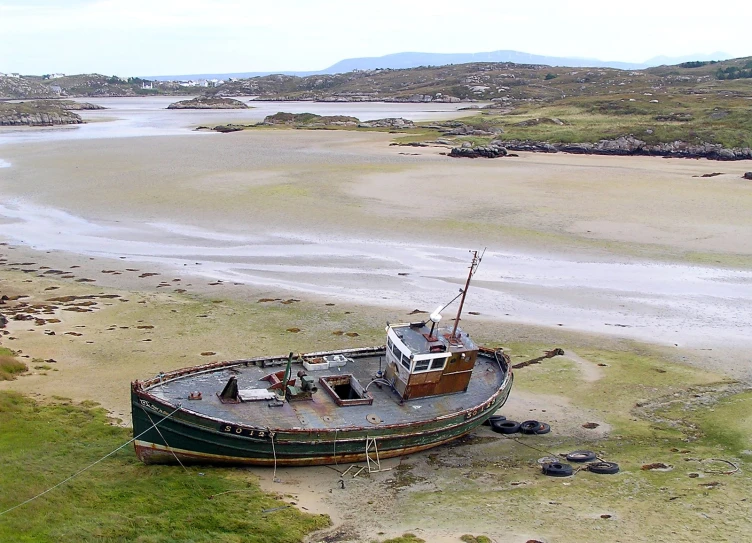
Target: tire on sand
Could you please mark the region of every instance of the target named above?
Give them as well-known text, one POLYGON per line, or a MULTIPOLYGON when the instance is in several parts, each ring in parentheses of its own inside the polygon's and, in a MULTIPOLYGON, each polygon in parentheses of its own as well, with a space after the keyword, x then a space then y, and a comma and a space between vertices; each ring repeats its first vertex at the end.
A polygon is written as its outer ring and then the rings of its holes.
POLYGON ((591 462, 595 461, 597 457, 595 452, 587 450, 576 450, 566 455, 566 460, 573 462, 591 462))
POLYGON ((542 464, 542 473, 545 475, 555 477, 567 477, 573 475, 573 469, 570 464, 556 463, 542 464))
POLYGON ((534 433, 538 435, 546 434, 550 432, 551 428, 549 424, 541 422, 539 427, 535 431, 534 433))
POLYGON ((541 423, 535 420, 529 420, 521 423, 519 429, 520 433, 527 434, 535 434, 537 429, 540 427, 541 423))
POLYGON ((595 462, 588 465, 587 468, 590 471, 597 474, 615 474, 619 472, 619 466, 617 463, 601 461, 599 462, 595 462))
POLYGON ((515 421, 507 420, 492 423, 491 427, 493 431, 498 433, 505 434, 513 434, 518 432, 521 424, 515 421))
POLYGON ((498 422, 505 421, 506 417, 502 415, 492 415, 482 423, 485 426, 492 426, 494 422, 498 422))

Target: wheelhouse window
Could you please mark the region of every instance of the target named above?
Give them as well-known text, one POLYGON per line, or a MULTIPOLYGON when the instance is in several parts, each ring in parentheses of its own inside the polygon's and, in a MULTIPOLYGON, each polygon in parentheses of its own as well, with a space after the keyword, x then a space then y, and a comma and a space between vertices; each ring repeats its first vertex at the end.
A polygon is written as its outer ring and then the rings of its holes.
POLYGON ((418 360, 416 361, 412 372, 417 373, 428 371, 435 371, 443 369, 448 358, 446 355, 441 357, 418 360))
POLYGON ((436 358, 432 360, 430 368, 432 370, 436 370, 443 369, 443 368, 448 357, 439 357, 441 358, 436 358))
POLYGON ((410 356, 402 352, 396 343, 391 340, 391 338, 387 338, 387 350, 391 352, 397 362, 401 364, 405 368, 409 371, 410 370, 411 362, 410 356))
POLYGON ((410 360, 406 355, 402 354, 401 355, 401 362, 402 366, 409 370, 410 368, 410 360))

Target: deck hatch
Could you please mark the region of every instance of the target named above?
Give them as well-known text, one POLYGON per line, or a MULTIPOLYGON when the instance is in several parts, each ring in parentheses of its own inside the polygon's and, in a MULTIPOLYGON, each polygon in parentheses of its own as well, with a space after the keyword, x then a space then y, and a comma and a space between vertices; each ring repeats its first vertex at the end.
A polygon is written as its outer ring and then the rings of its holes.
POLYGON ((326 391, 338 406, 371 405, 373 402, 373 396, 365 390, 356 378, 351 374, 324 376, 319 379, 322 389, 326 391))

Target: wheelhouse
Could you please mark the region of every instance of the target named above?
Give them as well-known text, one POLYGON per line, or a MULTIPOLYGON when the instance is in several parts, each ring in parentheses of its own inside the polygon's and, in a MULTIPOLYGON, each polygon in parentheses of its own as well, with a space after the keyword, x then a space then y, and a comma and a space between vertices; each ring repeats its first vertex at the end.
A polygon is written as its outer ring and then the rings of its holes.
POLYGON ((454 330, 445 329, 435 330, 434 326, 428 327, 426 322, 387 325, 386 366, 385 377, 391 382, 404 401, 422 397, 463 392, 467 389, 477 355, 478 347, 459 327, 454 330))

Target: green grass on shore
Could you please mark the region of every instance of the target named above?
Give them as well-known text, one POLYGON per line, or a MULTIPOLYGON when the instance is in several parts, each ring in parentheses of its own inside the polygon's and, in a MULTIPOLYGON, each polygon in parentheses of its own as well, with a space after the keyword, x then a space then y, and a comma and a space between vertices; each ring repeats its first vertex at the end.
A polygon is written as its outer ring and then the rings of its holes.
MULTIPOLYGON (((456 448, 455 456, 435 456, 436 467, 411 460, 403 461, 403 476, 432 482, 432 470, 441 470, 440 490, 422 488, 406 493, 400 504, 406 525, 416 525, 428 509, 438 525, 452 523, 459 529, 473 526, 495 537, 502 528, 513 534, 525 533, 547 541, 660 541, 667 534, 665 541, 734 540, 730 534, 750 533, 750 521, 746 504, 750 491, 750 478, 745 475, 752 448, 752 394, 744 385, 698 369, 672 363, 636 343, 627 349, 577 348, 578 353, 598 375, 594 380, 583 379, 584 368, 570 358, 556 357, 516 371, 515 390, 559 400, 611 425, 607 436, 587 438, 560 434, 554 423, 551 434, 504 439, 485 434, 486 440, 467 446, 478 451, 474 457, 456 448), (543 477, 535 459, 577 449, 595 450, 600 458, 620 464, 620 474, 606 476, 583 472, 566 479, 543 477), (452 518, 454 510, 467 513, 462 520, 452 518), (665 465, 663 469, 650 468, 650 464, 665 465), (493 517, 498 524, 483 523, 493 517)), ((504 344, 514 363, 540 354, 548 346, 521 342, 504 344)))
POLYGON ((7 380, 13 380, 19 374, 29 370, 26 364, 16 359, 15 354, 12 350, 2 347, 0 347, 0 381, 7 380))
MULTIPOLYGON (((119 452, 38 499, 0 516, 0 541, 44 543, 65 541, 88 542, 114 542, 137 541, 143 543, 198 542, 299 542, 307 532, 329 525, 328 517, 301 513, 295 507, 263 512, 286 505, 273 496, 265 494, 239 470, 212 468, 201 473, 192 467, 187 472, 178 466, 145 466, 136 459, 129 444, 119 452)), ((108 424, 104 410, 87 403, 78 405, 64 400, 43 406, 16 393, 2 392, 0 396, 0 490, 0 513, 42 492, 106 455, 131 438, 129 430, 108 424)))
MULTIPOLYGON (((627 93, 627 94, 596 97, 584 96, 567 98, 551 103, 524 105, 510 113, 496 114, 492 110, 459 120, 480 127, 501 127, 504 131, 503 140, 527 140, 566 143, 597 142, 602 139, 611 139, 631 135, 651 145, 679 140, 693 144, 708 143, 721 144, 725 147, 752 147, 752 109, 748 98, 711 95, 650 95, 627 93)), ((483 143, 483 138, 476 137, 478 143, 483 143)))

